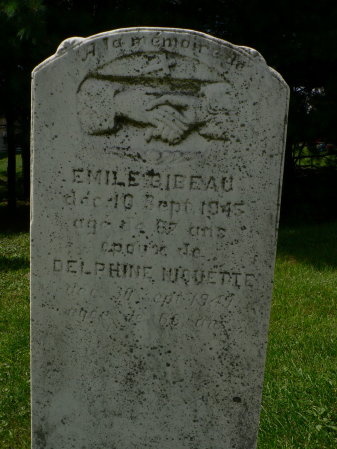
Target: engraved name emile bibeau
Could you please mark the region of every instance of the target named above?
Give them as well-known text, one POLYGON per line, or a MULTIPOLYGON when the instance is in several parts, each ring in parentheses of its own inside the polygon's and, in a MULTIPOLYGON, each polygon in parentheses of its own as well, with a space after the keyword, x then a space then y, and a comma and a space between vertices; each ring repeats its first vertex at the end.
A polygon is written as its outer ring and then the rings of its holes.
POLYGON ((84 131, 91 135, 116 135, 122 128, 131 126, 145 129, 145 138, 147 142, 156 139, 171 145, 179 144, 193 131, 207 139, 225 140, 228 129, 227 119, 234 109, 232 102, 233 88, 216 70, 199 62, 192 77, 185 78, 197 60, 169 52, 163 53, 149 52, 123 56, 101 66, 94 72, 89 73, 79 86, 78 93, 78 114, 84 131))

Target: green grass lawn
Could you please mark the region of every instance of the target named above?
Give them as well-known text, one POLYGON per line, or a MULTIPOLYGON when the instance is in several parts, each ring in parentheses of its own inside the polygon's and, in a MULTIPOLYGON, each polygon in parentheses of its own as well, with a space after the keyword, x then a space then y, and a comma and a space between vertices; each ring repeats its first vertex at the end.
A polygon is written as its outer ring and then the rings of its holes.
MULTIPOLYGON (((336 317, 337 283, 337 222, 327 224, 285 227, 280 233, 273 300, 258 449, 334 449, 337 445, 336 374, 337 357, 336 336, 337 324, 336 317)), ((29 380, 29 258, 28 233, 0 233, 0 290, 1 294, 0 311, 0 449, 28 449, 30 445, 29 380)))
POLYGON ((333 223, 310 226, 289 227, 281 230, 279 239, 272 307, 268 349, 258 449, 331 449, 337 447, 337 339, 337 222, 333 223))
POLYGON ((0 449, 28 449, 30 442, 29 378, 29 281, 28 277, 29 267, 29 242, 27 233, 9 234, 0 233, 0 370, 0 449))

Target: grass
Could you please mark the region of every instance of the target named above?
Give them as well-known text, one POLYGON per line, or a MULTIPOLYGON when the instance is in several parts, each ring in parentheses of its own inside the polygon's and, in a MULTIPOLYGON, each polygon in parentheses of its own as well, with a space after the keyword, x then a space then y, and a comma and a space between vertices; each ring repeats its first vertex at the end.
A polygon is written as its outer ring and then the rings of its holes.
POLYGON ((29 282, 28 278, 29 266, 29 245, 27 233, 0 233, 0 343, 0 449, 28 449, 30 440, 29 377, 29 282))
POLYGON ((337 223, 332 223, 311 226, 305 225, 285 228, 280 231, 271 317, 261 420, 258 449, 331 449, 337 447, 337 356, 337 223))
MULTIPOLYGON (((336 402, 336 337, 337 263, 337 222, 323 224, 285 227, 280 231, 269 339, 258 449, 332 449, 336 448, 337 423, 333 420, 337 417, 336 402)), ((1 293, 0 312, 0 449, 30 449, 29 396, 29 346, 28 247, 28 233, 4 233, 0 234, 0 289, 1 293)))

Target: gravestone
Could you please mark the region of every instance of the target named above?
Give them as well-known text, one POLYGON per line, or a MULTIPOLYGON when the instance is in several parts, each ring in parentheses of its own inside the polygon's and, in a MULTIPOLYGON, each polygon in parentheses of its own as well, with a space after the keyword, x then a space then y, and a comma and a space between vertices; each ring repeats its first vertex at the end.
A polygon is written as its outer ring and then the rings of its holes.
POLYGON ((33 118, 32 137, 33 159, 32 250, 32 405, 33 449, 255 449, 262 388, 279 211, 288 97, 288 86, 254 49, 239 47, 204 34, 187 30, 152 28, 135 28, 112 31, 90 37, 66 39, 54 54, 33 71, 33 118))

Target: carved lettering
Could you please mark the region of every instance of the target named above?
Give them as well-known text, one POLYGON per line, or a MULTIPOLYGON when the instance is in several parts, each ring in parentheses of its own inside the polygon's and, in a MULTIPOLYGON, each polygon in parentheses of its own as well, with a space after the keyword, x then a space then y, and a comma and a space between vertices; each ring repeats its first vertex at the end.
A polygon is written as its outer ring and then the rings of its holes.
MULTIPOLYGON (((81 259, 53 259, 53 272, 64 272, 73 275, 91 275, 100 277, 102 276, 119 279, 140 279, 151 280, 156 279, 167 283, 189 285, 216 285, 232 287, 237 289, 244 288, 250 288, 254 286, 256 282, 256 277, 254 274, 231 270, 227 270, 217 267, 193 269, 181 266, 177 267, 142 265, 138 264, 116 261, 112 262, 106 261, 96 261, 92 263, 87 262, 81 259)), ((134 248, 128 244, 124 246, 120 244, 109 248, 114 251, 113 255, 121 254, 122 250, 127 251, 134 251, 134 248)), ((152 248, 157 254, 166 257, 166 246, 157 246, 152 248)), ((106 244, 102 243, 102 248, 106 249, 106 244)), ((148 251, 148 248, 143 247, 143 250, 148 251)))
POLYGON ((87 60, 89 56, 94 57, 96 53, 95 43, 92 43, 91 44, 85 45, 81 47, 80 47, 82 55, 82 61, 86 61, 87 60))
POLYGON ((144 37, 132 37, 131 40, 131 44, 132 46, 136 46, 140 44, 144 39, 144 37))
POLYGON ((135 264, 121 263, 117 262, 111 263, 96 261, 90 264, 80 259, 70 259, 63 261, 60 259, 53 259, 53 272, 64 272, 79 275, 92 275, 100 277, 104 275, 105 277, 127 279, 143 279, 152 280, 151 274, 152 270, 152 266, 139 265, 135 264))
POLYGON ((171 190, 202 191, 224 192, 228 193, 234 190, 233 179, 232 175, 221 176, 185 175, 181 173, 162 173, 151 170, 142 172, 131 170, 124 172, 118 169, 113 170, 100 168, 95 170, 80 168, 72 168, 72 183, 77 184, 85 184, 127 187, 139 187, 148 188, 171 191, 171 190))
POLYGON ((173 200, 169 201, 165 200, 161 200, 151 195, 145 195, 145 200, 144 205, 145 209, 151 210, 155 210, 159 212, 167 212, 171 219, 183 213, 192 213, 192 204, 189 199, 182 201, 177 201, 173 200))
POLYGON ((132 278, 137 279, 142 278, 140 279, 145 279, 152 280, 151 274, 152 266, 145 266, 129 264, 115 263, 109 263, 109 273, 110 277, 115 278, 131 279, 132 278))
POLYGON ((160 219, 157 219, 157 224, 156 229, 159 235, 160 234, 164 234, 168 235, 173 233, 174 232, 176 228, 178 223, 176 222, 168 221, 160 219))
POLYGON ((201 253, 200 248, 196 247, 191 247, 190 243, 183 243, 183 246, 178 248, 178 253, 183 256, 190 256, 194 258, 199 258, 201 253))
POLYGON ((185 326, 189 324, 199 329, 204 328, 202 329, 209 330, 217 330, 221 329, 224 333, 227 338, 229 338, 228 331, 224 327, 222 323, 219 319, 198 318, 196 319, 187 318, 183 319, 179 314, 162 313, 159 318, 159 324, 162 328, 173 329, 179 327, 185 326))
POLYGON ((62 261, 58 259, 54 259, 53 264, 53 271, 59 272, 62 271, 63 266, 62 261))
POLYGON ((105 253, 109 253, 113 255, 120 254, 125 255, 144 254, 166 256, 167 254, 167 246, 158 244, 152 243, 147 244, 123 243, 112 241, 104 241, 101 245, 101 250, 105 253))
POLYGON ((222 227, 206 226, 197 226, 193 225, 188 228, 188 232, 189 236, 193 237, 198 239, 211 238, 223 239, 226 235, 226 229, 222 227))
POLYGON ((221 214, 227 217, 233 216, 238 216, 245 213, 244 205, 245 206, 244 202, 242 201, 234 203, 232 202, 224 202, 216 200, 214 201, 201 201, 201 214, 208 216, 213 216, 221 214))
POLYGON ((162 281, 174 284, 182 283, 186 285, 208 285, 212 284, 221 285, 225 285, 239 289, 243 287, 252 287, 256 277, 252 274, 238 272, 228 271, 215 267, 211 269, 206 268, 204 269, 192 269, 180 266, 178 267, 172 267, 162 266, 162 281))
POLYGON ((153 299, 155 303, 159 303, 163 307, 171 304, 178 306, 185 302, 190 306, 203 307, 212 304, 220 304, 229 306, 234 298, 234 294, 230 293, 217 295, 213 295, 208 293, 193 293, 193 291, 185 290, 181 292, 173 292, 168 294, 162 293, 157 294, 153 299))

